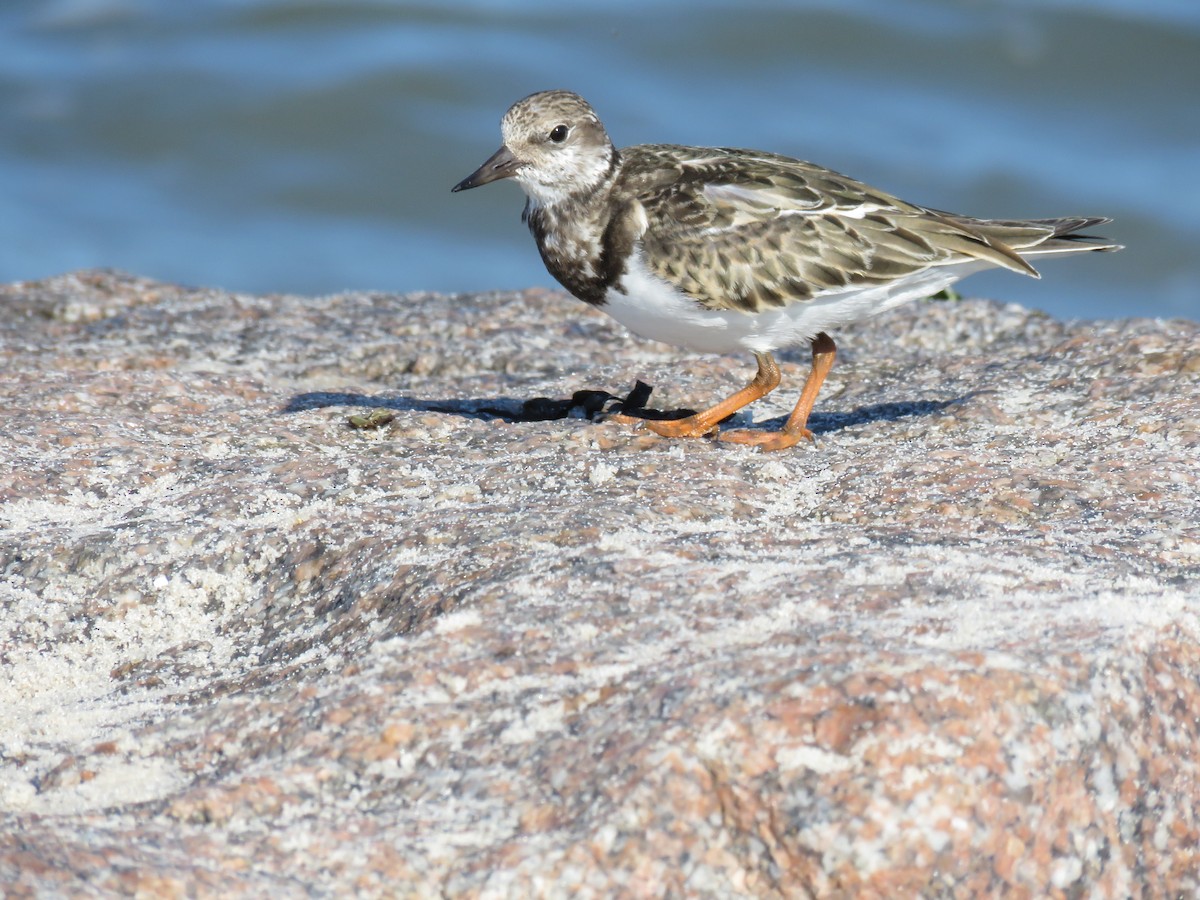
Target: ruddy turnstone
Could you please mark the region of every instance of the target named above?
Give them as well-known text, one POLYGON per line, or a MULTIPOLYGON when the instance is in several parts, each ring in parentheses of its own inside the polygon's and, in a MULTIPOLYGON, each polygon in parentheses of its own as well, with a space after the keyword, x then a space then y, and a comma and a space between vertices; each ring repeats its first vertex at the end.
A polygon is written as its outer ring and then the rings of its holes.
POLYGON ((1040 278, 1029 259, 1079 252, 1118 250, 1121 246, 1082 231, 1111 220, 1090 216, 1024 220, 977 219, 915 205, 812 163, 756 150, 649 144, 616 150, 593 108, 574 92, 555 90, 532 94, 513 105, 503 117, 501 149, 451 190, 458 192, 511 176, 528 195, 523 214, 549 272, 574 296, 604 311, 640 336, 703 352, 751 351, 757 360, 758 372, 748 385, 709 409, 675 420, 645 420, 646 427, 666 437, 696 437, 715 433, 721 439, 776 451, 812 435, 805 425, 837 351, 828 331, 913 299, 931 296, 971 273, 997 267, 1040 278), (780 431, 738 430, 719 432, 719 422, 776 388, 781 376, 772 351, 810 342, 813 365, 794 410, 780 431))

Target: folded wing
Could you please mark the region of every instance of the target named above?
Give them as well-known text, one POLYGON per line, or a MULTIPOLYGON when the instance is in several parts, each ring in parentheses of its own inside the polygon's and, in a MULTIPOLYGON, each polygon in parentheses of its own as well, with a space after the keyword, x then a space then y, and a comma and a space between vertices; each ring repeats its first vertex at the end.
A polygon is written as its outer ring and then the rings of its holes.
POLYGON ((813 299, 828 291, 902 280, 928 268, 976 260, 1037 277, 1016 248, 1031 247, 1055 236, 1063 222, 1076 221, 1084 228, 1095 220, 1054 220, 992 223, 919 207, 819 166, 757 151, 695 149, 650 145, 626 150, 626 177, 645 211, 647 257, 655 273, 710 308, 734 308, 755 311, 813 299))

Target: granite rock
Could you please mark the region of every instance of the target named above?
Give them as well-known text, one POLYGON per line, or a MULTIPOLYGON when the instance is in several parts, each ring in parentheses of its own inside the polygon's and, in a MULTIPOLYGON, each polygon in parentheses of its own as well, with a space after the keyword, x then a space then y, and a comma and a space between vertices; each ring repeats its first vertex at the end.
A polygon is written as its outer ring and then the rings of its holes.
MULTIPOLYGON (((1065 321, 985 300, 915 304, 838 334, 839 358, 811 420, 817 442, 775 455, 707 440, 667 441, 604 417, 641 380, 658 410, 703 405, 750 377, 752 359, 700 357, 632 339, 603 316, 559 294, 248 296, 93 271, 0 289, 0 893, 8 897, 137 894, 148 896, 427 896, 1102 897, 1195 895, 1200 878, 1200 325, 1177 320, 1065 321)), ((740 417, 752 427, 777 425, 797 397, 807 359, 783 353, 784 387, 740 417)))

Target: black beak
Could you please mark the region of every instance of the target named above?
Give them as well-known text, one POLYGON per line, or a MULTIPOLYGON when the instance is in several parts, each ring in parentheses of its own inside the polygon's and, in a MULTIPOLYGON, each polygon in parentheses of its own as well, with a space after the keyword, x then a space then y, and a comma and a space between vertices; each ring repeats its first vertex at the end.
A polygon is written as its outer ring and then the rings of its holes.
POLYGON ((520 163, 507 146, 502 145, 490 158, 474 172, 452 188, 452 193, 477 187, 487 183, 514 175, 520 163))

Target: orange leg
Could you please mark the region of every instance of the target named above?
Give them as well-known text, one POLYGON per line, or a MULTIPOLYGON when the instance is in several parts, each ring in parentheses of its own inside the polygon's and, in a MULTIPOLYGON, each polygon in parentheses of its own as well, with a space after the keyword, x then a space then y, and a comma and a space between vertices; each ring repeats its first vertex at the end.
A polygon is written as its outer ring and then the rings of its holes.
POLYGON ((718 431, 718 423, 750 403, 763 397, 778 385, 781 377, 778 367, 770 353, 755 353, 759 369, 751 382, 732 396, 712 407, 682 419, 670 420, 644 420, 645 427, 664 437, 698 437, 718 431))
POLYGON ((828 335, 821 332, 812 341, 812 366, 798 402, 782 430, 775 432, 740 430, 723 433, 719 436, 719 440, 756 446, 765 451, 785 449, 794 445, 805 438, 813 441, 813 435, 806 425, 819 391, 834 362, 837 346, 828 335))

